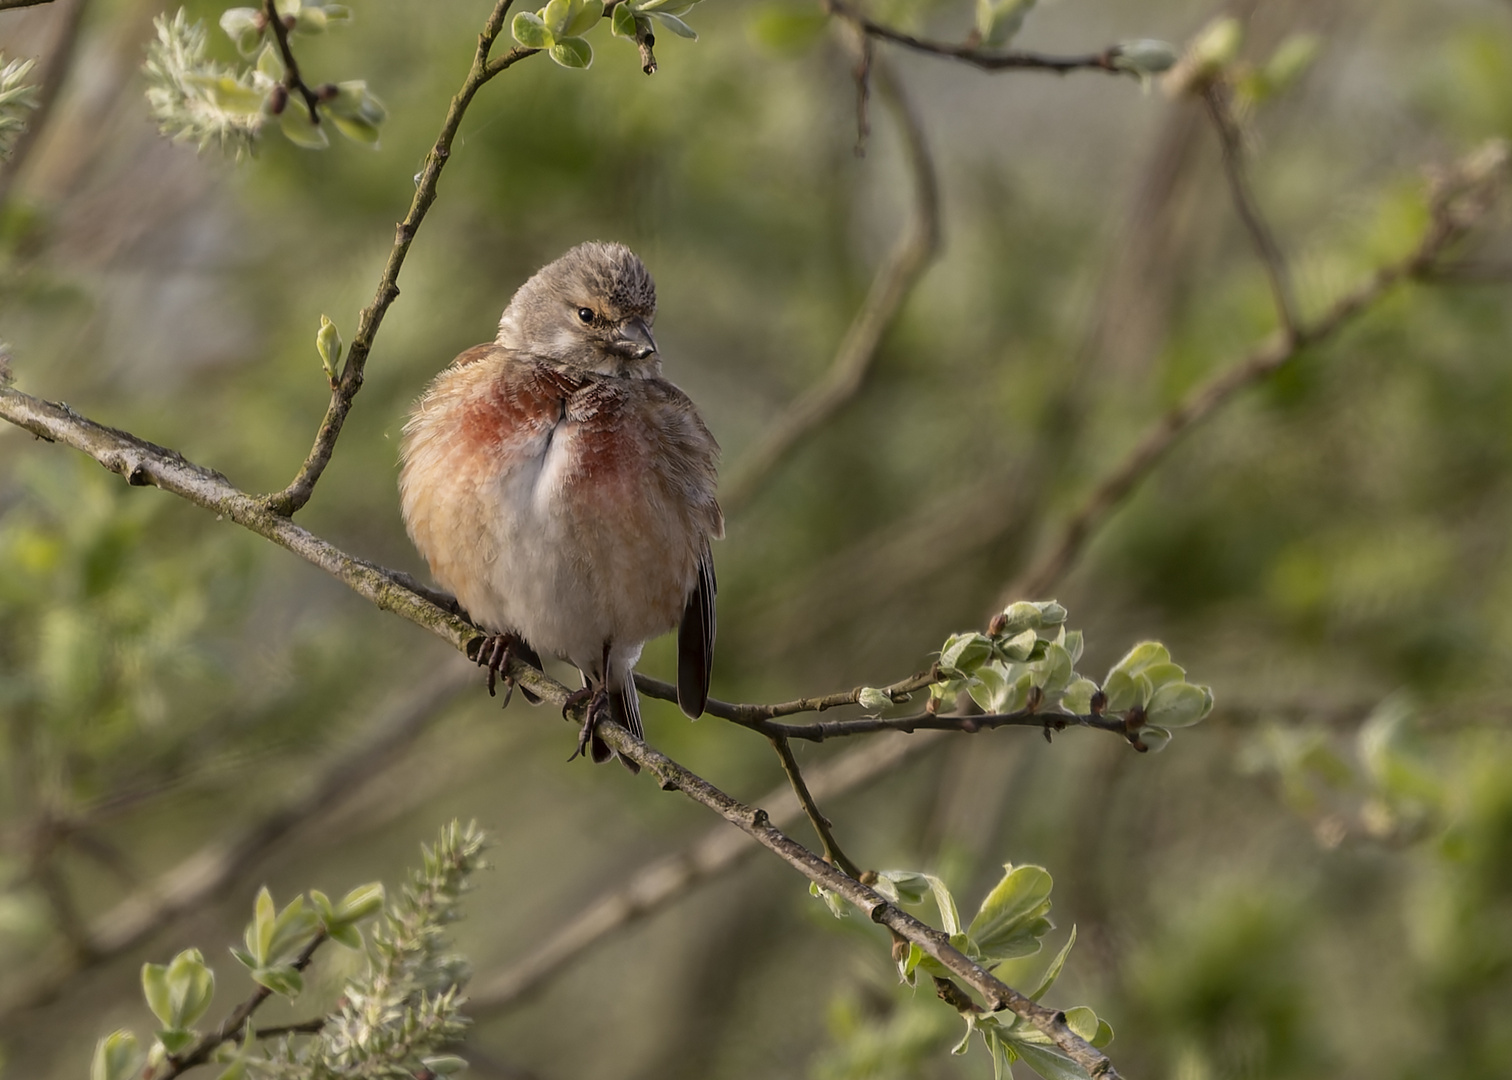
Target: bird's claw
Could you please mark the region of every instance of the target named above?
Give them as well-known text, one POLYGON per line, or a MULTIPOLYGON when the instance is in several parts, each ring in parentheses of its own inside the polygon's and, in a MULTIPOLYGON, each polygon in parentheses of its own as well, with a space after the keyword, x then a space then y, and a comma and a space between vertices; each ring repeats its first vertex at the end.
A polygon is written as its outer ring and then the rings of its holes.
POLYGON ((575 707, 587 703, 575 750, 567 761, 571 761, 587 753, 596 761, 604 759, 599 749, 604 745, 596 738, 596 729, 601 716, 608 708, 608 694, 602 686, 596 687, 589 686, 569 693, 563 704, 562 712, 565 719, 575 707))
POLYGON ((487 670, 487 685, 490 696, 496 696, 496 682, 502 681, 505 688, 503 706, 508 707, 517 681, 507 673, 508 662, 513 650, 523 645, 523 640, 516 634, 495 634, 484 638, 476 656, 476 663, 487 670))

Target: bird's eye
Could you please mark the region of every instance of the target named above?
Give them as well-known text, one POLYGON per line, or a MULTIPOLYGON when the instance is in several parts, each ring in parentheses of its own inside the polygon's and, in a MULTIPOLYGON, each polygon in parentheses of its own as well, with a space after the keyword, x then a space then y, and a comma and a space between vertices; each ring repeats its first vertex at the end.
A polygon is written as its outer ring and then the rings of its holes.
POLYGON ((587 307, 579 307, 577 311, 578 316, 582 322, 586 324, 592 322, 594 317, 594 313, 592 309, 587 307))

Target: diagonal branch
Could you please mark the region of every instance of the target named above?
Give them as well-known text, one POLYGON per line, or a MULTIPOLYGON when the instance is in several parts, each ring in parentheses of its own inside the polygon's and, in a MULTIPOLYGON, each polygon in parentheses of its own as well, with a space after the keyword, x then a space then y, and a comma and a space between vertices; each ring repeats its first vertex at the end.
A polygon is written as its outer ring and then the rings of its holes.
POLYGON ((333 384, 331 400, 310 453, 293 480, 284 490, 266 497, 265 506, 286 518, 305 506, 330 459, 351 405, 363 382, 365 366, 377 332, 390 305, 399 295, 397 279, 415 235, 435 199, 441 172, 450 156, 452 143, 474 95, 486 82, 518 61, 539 51, 516 46, 491 61, 489 55, 513 0, 498 0, 479 39, 474 59, 463 85, 451 102, 442 129, 426 158, 409 211, 396 230, 396 237, 371 305, 363 309, 341 374, 333 384))
POLYGON ((871 69, 884 101, 898 125, 913 186, 913 203, 909 222, 874 278, 869 292, 824 376, 785 411, 752 444, 721 483, 721 501, 728 515, 738 513, 805 436, 818 429, 858 394, 872 370, 883 337, 940 248, 940 214, 938 180, 921 125, 897 79, 886 66, 874 60, 871 69))
POLYGON ((862 871, 840 848, 832 833, 833 824, 820 810, 804 779, 787 737, 783 735, 775 735, 770 738, 791 787, 821 842, 826 862, 837 867, 854 879, 861 880, 862 871))
POLYGON ((1243 155, 1243 138, 1230 107, 1228 86, 1220 81, 1213 81, 1203 92, 1204 106, 1220 137, 1224 170, 1234 204, 1264 266, 1282 328, 1288 339, 1298 335, 1299 317, 1286 260, 1254 197, 1243 155))
MULTIPOLYGON (((738 832, 719 824, 686 848, 648 863, 613 890, 587 905, 519 959, 495 974, 475 979, 469 990, 469 1014, 475 1018, 510 1008, 536 991, 599 941, 628 924, 651 915, 687 895, 694 888, 730 872, 759 850, 738 832)), ((896 769, 906 760, 937 745, 944 735, 929 732, 914 739, 885 739, 873 741, 812 769, 807 784, 816 799, 834 799, 896 769)), ((776 826, 785 827, 797 822, 804 814, 792 789, 784 783, 759 800, 776 826)))
POLYGON ((981 996, 991 1011, 1007 1009, 1030 1023, 1093 1077, 1117 1080, 1118 1074, 1111 1061, 1067 1026, 1064 1013, 1041 1005, 1007 985, 951 945, 946 934, 918 920, 779 831, 764 810, 742 804, 614 723, 600 725, 600 735, 619 753, 655 776, 664 790, 677 790, 725 818, 821 887, 841 896, 871 919, 918 946, 981 996))
POLYGON ((1079 556, 1092 536, 1182 437, 1240 393, 1277 372, 1308 347, 1319 344, 1378 304, 1387 294, 1405 282, 1433 279, 1440 257, 1486 217, 1506 182, 1508 152, 1505 144, 1490 144, 1438 179, 1430 196, 1430 220, 1416 246, 1403 257, 1382 267, 1312 321, 1297 326, 1294 333, 1278 332, 1238 363, 1193 390, 1145 433, 1120 464, 1094 489, 1066 525, 1053 548, 1006 589, 1003 602, 1047 593, 1079 556))

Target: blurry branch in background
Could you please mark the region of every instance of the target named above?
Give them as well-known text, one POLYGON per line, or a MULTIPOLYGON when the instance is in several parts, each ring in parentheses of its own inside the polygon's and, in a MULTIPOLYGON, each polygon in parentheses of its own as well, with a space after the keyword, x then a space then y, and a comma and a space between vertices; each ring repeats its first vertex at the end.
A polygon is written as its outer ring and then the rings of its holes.
MULTIPOLYGON (((476 1017, 508 1009, 564 971, 565 966, 610 934, 685 898, 693 888, 710 882, 742 865, 758 848, 739 833, 721 824, 687 847, 650 862, 629 876, 623 884, 585 906, 525 955, 491 975, 477 979, 469 991, 469 1011, 476 1017)), ((815 800, 836 798, 865 785, 938 745, 945 736, 928 732, 912 739, 897 738, 876 740, 810 770, 807 783, 815 800)), ((784 784, 757 801, 778 828, 797 823, 803 812, 791 788, 784 784)))
POLYGON ((896 75, 886 65, 875 61, 869 66, 878 83, 882 100, 896 120, 911 181, 913 195, 910 218, 898 240, 874 278, 866 298, 823 378, 788 407, 742 454, 721 484, 721 502, 727 514, 738 514, 803 438, 814 432, 858 394, 872 369, 883 337, 939 250, 941 235, 938 180, 923 129, 896 75))
POLYGON ((31 7, 53 2, 53 0, 0 0, 0 10, 4 10, 31 7))
POLYGON ((1032 52, 1000 49, 1014 35, 1034 0, 980 5, 978 25, 963 43, 957 44, 928 40, 882 25, 842 0, 823 0, 826 12, 851 24, 868 37, 884 40, 915 51, 956 60, 987 71, 1032 70, 1062 74, 1078 70, 1098 70, 1113 74, 1131 74, 1143 78, 1166 69, 1175 59, 1174 50, 1163 42, 1144 41, 1119 43, 1100 52, 1070 56, 1055 56, 1032 52), (983 11, 987 11, 987 25, 983 25, 983 11))
POLYGON ((5 205, 14 182, 47 122, 53 104, 73 62, 83 16, 90 0, 71 0, 64 7, 52 44, 47 51, 49 55, 31 106, 32 113, 6 153, 0 153, 0 202, 0 208, 5 205))
POLYGON ((294 830, 308 825, 393 762, 398 754, 408 748, 464 689, 475 682, 472 666, 457 662, 373 721, 357 745, 337 756, 294 797, 264 814, 259 820, 208 843, 138 893, 128 897, 86 926, 68 956, 47 955, 37 964, 34 975, 0 1004, 0 1020, 57 995, 74 977, 120 955, 173 922, 194 912, 221 895, 294 830))
POLYGON ((441 172, 450 156, 452 144, 465 114, 477 90, 516 62, 540 51, 517 46, 490 60, 492 46, 502 30, 512 0, 498 0, 480 35, 472 65, 458 93, 453 97, 438 138, 426 158, 409 211, 396 229, 396 237, 372 303, 360 313, 358 326, 339 377, 332 377, 331 399, 313 446, 296 476, 284 490, 266 497, 266 507, 287 518, 305 506, 330 459, 352 402, 363 383, 365 364, 386 311, 399 295, 397 280, 412 241, 435 197, 441 172))
POLYGON ((1091 493, 1063 529, 1052 549, 1005 590, 1004 597, 1040 594, 1061 579, 1095 532, 1159 463, 1180 438, 1243 391, 1277 372, 1306 348, 1318 344, 1377 305, 1393 288, 1407 281, 1435 282, 1440 257, 1484 221, 1508 183, 1508 145, 1498 141, 1485 145, 1431 181, 1428 202, 1430 221, 1414 248, 1399 259, 1380 267, 1371 277, 1336 300, 1319 316, 1299 324, 1293 333, 1279 332, 1236 364, 1193 390, 1145 433, 1121 463, 1091 493))
POLYGON ((1203 104, 1220 137, 1224 170, 1234 206, 1253 242, 1266 273, 1282 329, 1288 342, 1297 336, 1299 321, 1296 301, 1286 260, 1256 202, 1243 153, 1243 137, 1230 107, 1230 88, 1222 81, 1214 81, 1202 91, 1203 104))

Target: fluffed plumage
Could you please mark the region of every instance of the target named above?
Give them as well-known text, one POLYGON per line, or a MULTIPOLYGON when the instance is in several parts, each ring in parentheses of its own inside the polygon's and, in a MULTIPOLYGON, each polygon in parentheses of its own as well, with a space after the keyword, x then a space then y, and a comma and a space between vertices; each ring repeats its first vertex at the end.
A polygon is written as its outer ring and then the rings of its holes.
POLYGON ((679 625, 678 701, 688 716, 700 715, 707 699, 715 626, 711 540, 723 537, 723 519, 715 496, 718 447, 688 397, 664 379, 650 326, 655 314, 655 286, 641 261, 621 244, 587 243, 574 248, 523 284, 505 310, 495 342, 466 350, 432 382, 415 406, 404 431, 400 484, 402 508, 409 534, 440 585, 452 592, 478 625, 574 663, 595 693, 584 735, 598 759, 609 753, 591 730, 602 710, 640 737, 643 731, 631 672, 645 642, 679 625))

